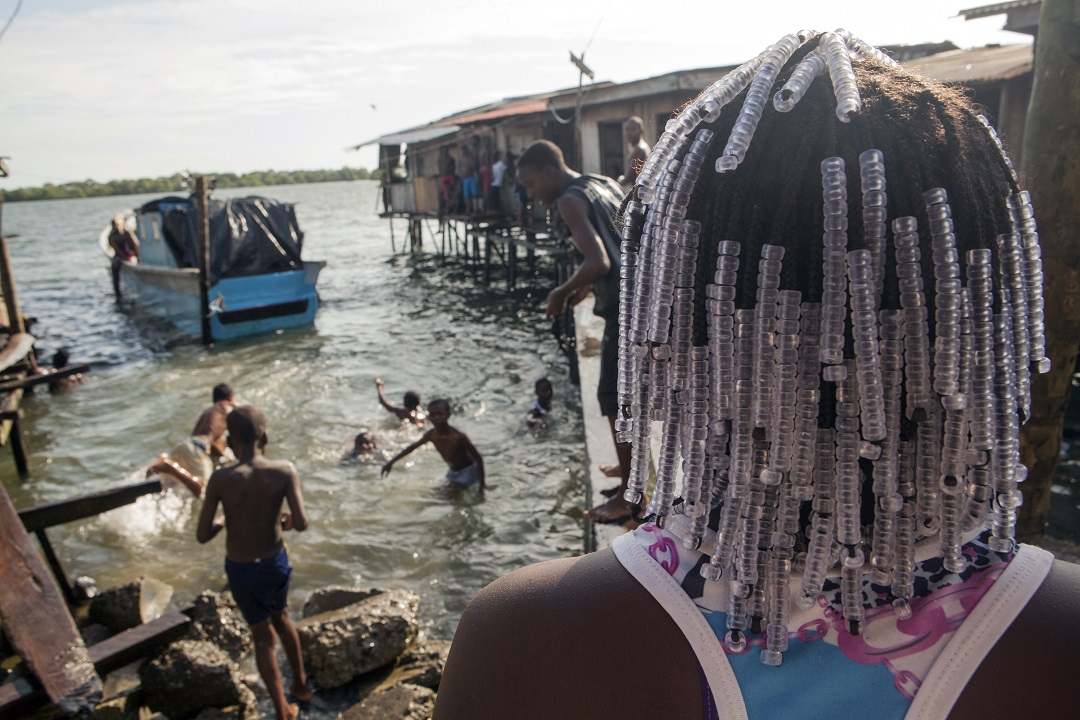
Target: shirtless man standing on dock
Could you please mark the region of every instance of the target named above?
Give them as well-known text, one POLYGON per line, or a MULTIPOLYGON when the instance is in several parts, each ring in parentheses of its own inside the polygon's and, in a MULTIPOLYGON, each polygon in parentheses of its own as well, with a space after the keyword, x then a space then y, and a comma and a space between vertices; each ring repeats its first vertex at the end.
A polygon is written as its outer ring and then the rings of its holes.
POLYGON ((225 567, 231 592, 252 633, 258 670, 269 692, 278 720, 295 720, 299 706, 287 703, 275 652, 275 637, 280 636, 293 676, 292 695, 301 702, 311 701, 297 633, 288 615, 287 598, 292 572, 282 535, 283 530, 304 531, 308 525, 295 467, 289 461, 269 461, 261 454, 267 443, 264 414, 252 406, 240 406, 227 415, 228 444, 238 458, 238 464, 215 471, 207 483, 205 501, 198 516, 197 541, 205 544, 227 526, 225 567), (219 502, 224 510, 224 522, 216 523, 214 519, 219 502), (289 512, 282 512, 282 501, 288 502, 289 512))
POLYGON ((627 159, 626 171, 620 181, 624 188, 628 190, 633 187, 640 169, 643 165, 651 149, 644 139, 644 122, 640 117, 632 116, 624 122, 624 135, 630 150, 627 159))
POLYGON ((613 222, 623 197, 619 187, 611 178, 578 174, 566 165, 561 150, 551 142, 541 140, 529 145, 518 161, 518 178, 532 199, 541 201, 557 212, 556 232, 574 246, 584 258, 570 278, 550 292, 547 299, 547 315, 556 317, 591 289, 595 296, 594 313, 605 320, 597 395, 601 412, 609 421, 619 463, 620 487, 611 499, 587 511, 586 516, 596 522, 621 523, 632 517, 632 506, 622 497, 628 482, 632 450, 630 444, 615 440, 615 422, 618 412, 617 391, 619 322, 618 317, 620 270, 620 239, 613 222))

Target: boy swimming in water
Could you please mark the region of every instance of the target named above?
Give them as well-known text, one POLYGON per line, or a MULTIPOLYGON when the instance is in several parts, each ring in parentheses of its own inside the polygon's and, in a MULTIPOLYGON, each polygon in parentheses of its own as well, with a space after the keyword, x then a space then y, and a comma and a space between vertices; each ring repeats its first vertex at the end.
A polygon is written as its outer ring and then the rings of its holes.
POLYGON ((258 670, 268 690, 279 720, 295 720, 299 707, 286 701, 275 652, 275 629, 280 637, 293 674, 292 695, 301 702, 310 700, 298 636, 288 614, 287 596, 292 573, 282 535, 285 530, 304 531, 308 524, 295 467, 290 462, 268 460, 261 454, 267 443, 265 418, 259 410, 251 406, 241 406, 227 415, 228 444, 238 458, 238 464, 213 472, 207 484, 196 535, 200 543, 207 543, 226 526, 214 521, 217 505, 221 503, 228 526, 225 567, 233 597, 252 631, 258 670), (289 512, 282 512, 282 501, 288 502, 289 512))
POLYGON ((485 488, 485 477, 483 459, 469 439, 464 433, 448 424, 451 411, 449 400, 437 399, 428 404, 428 418, 433 426, 422 438, 405 448, 384 465, 382 469, 382 476, 386 477, 390 472, 394 463, 428 442, 432 442, 449 467, 446 478, 451 483, 461 486, 478 485, 481 491, 485 488))
POLYGON ((535 384, 536 399, 526 414, 525 419, 530 428, 539 429, 547 428, 552 422, 552 408, 553 388, 551 382, 546 378, 540 378, 535 384))
POLYGON ((403 407, 398 407, 391 404, 385 396, 383 381, 377 376, 374 381, 376 385, 380 404, 387 410, 398 417, 402 421, 407 421, 419 427, 424 425, 426 418, 420 407, 421 398, 419 393, 413 390, 405 391, 403 398, 403 407))

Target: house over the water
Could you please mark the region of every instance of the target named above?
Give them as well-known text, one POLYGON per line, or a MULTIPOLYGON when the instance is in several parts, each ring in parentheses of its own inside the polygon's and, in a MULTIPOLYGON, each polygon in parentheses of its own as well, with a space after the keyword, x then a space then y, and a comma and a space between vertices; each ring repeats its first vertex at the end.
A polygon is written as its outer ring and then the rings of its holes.
MULTIPOLYGON (((621 127, 626 118, 636 115, 644 120, 646 142, 654 144, 668 119, 703 89, 735 67, 731 66, 678 71, 624 83, 603 82, 522 97, 508 98, 441 118, 422 126, 404 129, 358 145, 379 144, 384 181, 384 217, 439 217, 438 158, 440 148, 448 146, 459 164, 463 144, 489 142, 494 151, 518 154, 534 140, 546 138, 561 147, 571 167, 582 172, 617 177, 625 166, 626 145, 621 127)), ((992 45, 963 51, 949 42, 885 48, 905 66, 927 77, 968 87, 975 101, 985 107, 990 120, 1018 162, 1021 149, 1025 117, 1032 84, 1033 49, 1031 45, 992 45)), ((517 210, 511 187, 503 190, 504 208, 511 218, 517 210)), ((454 208, 442 208, 442 215, 455 216, 454 208)), ((1006 5, 1036 5, 1038 0, 1006 5)))

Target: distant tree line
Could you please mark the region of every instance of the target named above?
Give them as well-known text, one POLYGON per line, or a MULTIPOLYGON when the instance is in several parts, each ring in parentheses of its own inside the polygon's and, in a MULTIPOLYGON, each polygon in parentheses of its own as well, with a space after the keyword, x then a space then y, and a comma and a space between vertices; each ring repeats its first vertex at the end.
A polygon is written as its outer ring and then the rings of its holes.
MULTIPOLYGON (((91 179, 57 185, 48 183, 40 187, 9 190, 0 190, 0 199, 9 202, 50 199, 80 198, 151 193, 185 193, 184 175, 177 173, 167 177, 121 180, 99 183, 91 179)), ((372 179, 379 178, 379 171, 370 172, 363 168, 343 168, 336 170, 259 171, 241 174, 230 173, 206 174, 214 180, 214 188, 252 187, 372 179)), ((192 177, 201 173, 191 173, 192 177)))

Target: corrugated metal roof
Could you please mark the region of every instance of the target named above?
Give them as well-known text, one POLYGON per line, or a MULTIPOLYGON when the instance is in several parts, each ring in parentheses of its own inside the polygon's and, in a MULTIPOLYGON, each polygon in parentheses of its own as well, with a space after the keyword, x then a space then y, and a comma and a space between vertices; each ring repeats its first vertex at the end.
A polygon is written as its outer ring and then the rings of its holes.
POLYGON ((365 146, 374 144, 385 145, 396 145, 427 141, 435 139, 454 133, 461 128, 457 125, 451 124, 447 125, 430 125, 410 130, 387 134, 351 147, 355 151, 365 146))
POLYGON ((547 110, 548 104, 548 99, 536 99, 507 104, 503 106, 479 112, 469 112, 464 115, 452 115, 449 119, 458 124, 468 124, 506 117, 543 112, 547 110))
POLYGON ((1024 74, 1031 71, 1033 66, 1033 46, 1029 44, 1000 46, 945 52, 903 63, 904 67, 912 71, 940 81, 948 82, 971 83, 1007 80, 1024 74))
POLYGON ((1041 0, 1014 0, 1016 1, 977 7, 959 11, 958 14, 968 20, 991 16, 1001 14, 1012 10, 1041 4, 1041 0))

